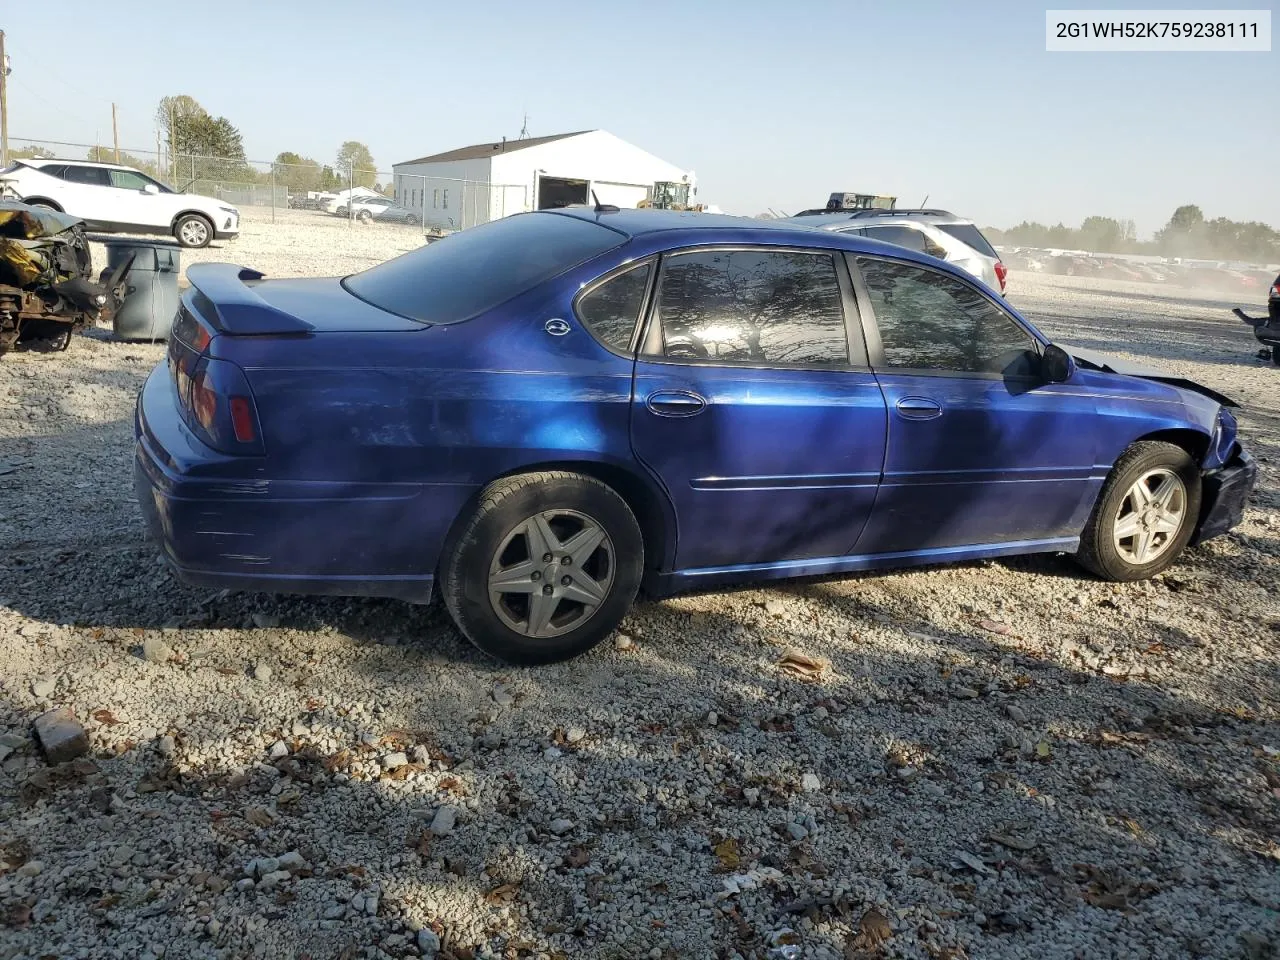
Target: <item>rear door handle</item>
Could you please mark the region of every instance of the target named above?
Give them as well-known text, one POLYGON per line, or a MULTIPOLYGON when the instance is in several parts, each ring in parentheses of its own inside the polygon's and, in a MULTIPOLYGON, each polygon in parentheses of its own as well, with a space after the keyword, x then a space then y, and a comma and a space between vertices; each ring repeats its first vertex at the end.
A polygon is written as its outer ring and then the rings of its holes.
POLYGON ((707 406, 706 399, 691 391, 671 390, 653 392, 646 398, 646 405, 650 411, 659 416, 670 417, 690 417, 702 412, 707 406))
POLYGON ((897 401, 896 406, 898 413, 902 418, 910 420, 930 420, 941 416, 943 411, 942 405, 932 399, 917 397, 905 397, 897 401))

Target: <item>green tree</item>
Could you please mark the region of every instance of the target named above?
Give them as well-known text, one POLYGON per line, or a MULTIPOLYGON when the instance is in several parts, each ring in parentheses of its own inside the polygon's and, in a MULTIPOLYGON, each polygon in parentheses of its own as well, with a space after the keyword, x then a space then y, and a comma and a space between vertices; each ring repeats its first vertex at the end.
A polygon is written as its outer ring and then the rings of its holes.
POLYGON ((349 179, 353 186, 373 187, 376 180, 376 167, 374 159, 367 146, 357 141, 345 141, 339 149, 336 160, 336 170, 343 179, 344 183, 349 179))
POLYGON ((290 193, 299 194, 322 189, 323 171, 320 164, 313 159, 301 156, 291 151, 283 151, 275 159, 275 178, 277 183, 285 185, 290 193))

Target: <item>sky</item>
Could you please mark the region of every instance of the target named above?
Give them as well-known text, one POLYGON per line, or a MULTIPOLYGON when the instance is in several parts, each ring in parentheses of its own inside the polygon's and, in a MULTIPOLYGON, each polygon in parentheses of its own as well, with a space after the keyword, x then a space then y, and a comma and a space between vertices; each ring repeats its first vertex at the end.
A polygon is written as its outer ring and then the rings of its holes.
MULTIPOLYGON (((0 4, 0 19, 12 65, 9 94, 11 146, 32 139, 111 144, 111 102, 117 103, 122 148, 155 148, 155 106, 163 95, 187 94, 240 128, 248 158, 269 160, 285 149, 329 163, 348 138, 367 143, 380 169, 415 157, 519 134, 526 112, 531 136, 600 127, 696 174, 700 199, 743 215, 820 206, 834 190, 895 194, 908 206, 927 200, 988 225, 1007 227, 1025 219, 1076 226, 1089 214, 1133 220, 1144 238, 1163 225, 1177 205, 1196 202, 1207 216, 1280 224, 1280 41, 1270 53, 1046 53, 1044 3, 911 0, 668 0, 462 4, 415 0, 352 3, 222 0, 215 4, 59 0, 55 33, 44 3, 0 4)), ((1238 8, 1248 3, 1162 2, 1163 7, 1238 8)), ((1091 0, 1089 9, 1117 7, 1091 0)))

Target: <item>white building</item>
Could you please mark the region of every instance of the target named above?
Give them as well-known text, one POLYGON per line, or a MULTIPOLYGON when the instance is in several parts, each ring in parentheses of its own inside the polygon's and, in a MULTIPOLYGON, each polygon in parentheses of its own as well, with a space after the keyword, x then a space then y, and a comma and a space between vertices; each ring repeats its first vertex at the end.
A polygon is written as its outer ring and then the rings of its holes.
POLYGON ((631 209, 650 196, 655 182, 688 182, 695 190, 693 173, 667 162, 601 129, 532 138, 477 144, 393 165, 396 201, 412 209, 423 211, 427 226, 463 228, 519 212, 589 202, 593 190, 600 202, 631 209))

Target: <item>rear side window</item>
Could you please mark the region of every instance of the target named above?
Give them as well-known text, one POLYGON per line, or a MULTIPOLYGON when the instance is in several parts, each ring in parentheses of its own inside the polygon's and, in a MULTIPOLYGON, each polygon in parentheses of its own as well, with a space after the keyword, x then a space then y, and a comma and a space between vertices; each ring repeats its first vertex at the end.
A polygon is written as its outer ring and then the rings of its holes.
POLYGON ((540 283, 626 242, 625 234, 576 217, 547 213, 520 214, 469 228, 347 278, 342 282, 349 292, 377 307, 427 324, 457 323, 489 310, 540 283))
POLYGON ((937 224, 938 228, 988 257, 999 259, 999 255, 980 232, 977 227, 971 224, 937 224))
POLYGON ((105 168, 87 167, 72 165, 67 165, 61 178, 73 183, 97 186, 109 186, 108 172, 105 168))
POLYGON ((664 354, 675 359, 805 366, 842 365, 849 361, 841 294, 833 257, 828 254, 757 250, 678 253, 665 258, 658 297, 658 314, 661 324, 664 354))
POLYGON ((1037 343, 1023 328, 969 283, 925 268, 892 261, 858 258, 857 263, 865 281, 883 346, 886 367, 935 372, 998 374, 1019 377, 1033 376, 1038 362, 1037 343))
POLYGON ((581 320, 600 341, 615 351, 629 353, 634 332, 643 304, 651 270, 650 264, 644 264, 613 277, 580 297, 575 307, 581 320))
POLYGON ((889 243, 922 253, 926 252, 923 233, 908 227, 892 225, 884 226, 869 226, 865 228, 865 237, 889 243))

